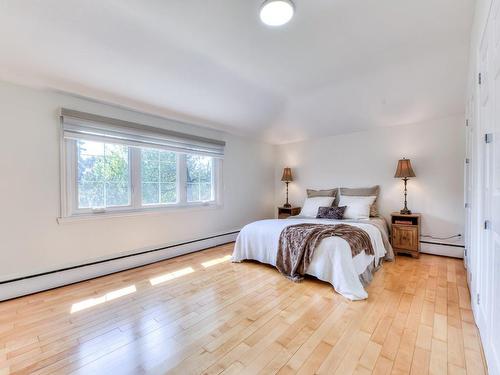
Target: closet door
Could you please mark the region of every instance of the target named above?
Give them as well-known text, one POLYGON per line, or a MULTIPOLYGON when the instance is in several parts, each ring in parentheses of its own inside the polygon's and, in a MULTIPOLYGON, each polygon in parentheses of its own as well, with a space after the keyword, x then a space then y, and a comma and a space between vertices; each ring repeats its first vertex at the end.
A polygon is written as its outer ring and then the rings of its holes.
POLYGON ((491 31, 493 42, 493 52, 494 56, 492 65, 494 105, 493 114, 493 120, 490 127, 486 130, 485 141, 486 154, 488 159, 490 185, 488 189, 489 199, 489 223, 487 223, 487 230, 489 258, 491 262, 491 274, 490 282, 492 286, 491 290, 490 333, 489 331, 491 355, 489 360, 495 363, 490 363, 491 373, 500 373, 500 1, 495 1, 492 8, 491 17, 491 31))
MULTIPOLYGON (((490 231, 480 229, 480 246, 476 247, 478 263, 475 277, 476 279, 475 288, 476 296, 473 297, 476 319, 480 329, 483 333, 483 339, 489 333, 491 294, 491 263, 492 259, 491 254, 491 245, 490 231)), ((482 137, 491 127, 493 113, 492 98, 492 87, 494 87, 494 76, 491 72, 492 59, 491 52, 491 18, 484 30, 479 52, 480 62, 479 64, 480 74, 479 107, 479 133, 482 137)), ((480 164, 480 183, 481 187, 480 192, 481 196, 480 213, 481 226, 490 219, 491 211, 491 163, 490 150, 484 142, 480 140, 479 148, 480 164)))
POLYGON ((465 243, 464 263, 467 270, 467 281, 470 286, 472 282, 472 273, 475 265, 471 251, 472 240, 473 200, 473 173, 472 166, 473 144, 474 140, 473 123, 475 118, 474 111, 475 98, 471 96, 468 103, 466 116, 468 120, 467 120, 465 133, 466 143, 466 156, 464 162, 464 193, 465 215, 465 231, 464 235, 465 243))

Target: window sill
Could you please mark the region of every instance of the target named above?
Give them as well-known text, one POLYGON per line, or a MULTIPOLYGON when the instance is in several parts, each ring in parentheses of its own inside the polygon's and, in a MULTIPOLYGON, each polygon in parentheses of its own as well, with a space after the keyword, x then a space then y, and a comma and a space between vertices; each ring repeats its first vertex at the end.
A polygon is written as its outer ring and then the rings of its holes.
POLYGON ((62 224, 85 221, 92 221, 97 220, 118 218, 151 215, 161 215, 182 212, 192 212, 210 210, 221 209, 224 205, 215 203, 210 203, 208 204, 194 204, 182 206, 166 207, 142 208, 142 209, 122 211, 113 211, 98 213, 80 214, 63 217, 58 217, 57 220, 58 224, 62 224))

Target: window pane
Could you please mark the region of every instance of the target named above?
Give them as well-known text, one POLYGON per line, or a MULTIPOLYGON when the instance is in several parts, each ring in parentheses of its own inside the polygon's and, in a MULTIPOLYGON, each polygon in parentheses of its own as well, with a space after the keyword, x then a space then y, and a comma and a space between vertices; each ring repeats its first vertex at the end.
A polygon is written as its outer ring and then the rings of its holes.
POLYGON ((142 203, 146 205, 151 204, 158 204, 159 202, 159 183, 142 183, 142 203))
POLYGON ((195 183, 199 182, 199 171, 201 167, 199 161, 199 156, 189 155, 186 156, 187 172, 187 182, 190 183, 195 183))
POLYGON ((171 162, 166 163, 162 162, 161 164, 160 162, 160 181, 163 182, 175 183, 177 179, 177 164, 175 163, 169 163, 171 162))
POLYGON ((149 149, 141 149, 141 172, 142 194, 142 205, 169 204, 177 202, 177 154, 173 152, 149 149))
POLYGON ((99 182, 83 182, 79 184, 79 208, 83 208, 104 207, 104 194, 105 190, 104 185, 106 184, 99 182))
POLYGON ((106 200, 107 206, 125 206, 129 204, 129 196, 128 183, 118 182, 111 182, 105 184, 106 192, 106 200))
POLYGON ((193 202, 200 201, 199 188, 199 184, 197 183, 188 183, 187 186, 187 201, 189 202, 193 202))
POLYGON ((201 183, 200 190, 200 199, 203 201, 208 201, 213 199, 212 196, 212 184, 210 183, 201 183))
POLYGON ((170 183, 163 183, 161 184, 160 185, 160 195, 161 203, 166 204, 176 203, 177 199, 177 187, 175 183, 174 184, 170 183))
POLYGON ((172 163, 176 163, 177 161, 177 154, 173 152, 162 151, 161 153, 160 151, 160 161, 165 162, 172 163))
POLYGON ((159 151, 154 149, 141 149, 141 154, 143 162, 144 161, 151 161, 158 162, 159 158, 159 151))
POLYGON ((128 147, 119 145, 105 144, 105 164, 104 173, 106 181, 111 182, 128 182, 129 178, 129 168, 128 151, 128 147))
POLYGON ((77 145, 78 159, 78 180, 77 184, 78 192, 78 208, 83 209, 116 206, 126 206, 130 205, 130 189, 129 150, 126 146, 86 141, 78 141, 77 145))
POLYGON ((93 156, 81 154, 79 159, 78 168, 78 177, 79 181, 104 181, 104 162, 103 160, 104 156, 93 156))
POLYGON ((142 164, 141 172, 142 176, 142 181, 145 182, 159 182, 159 163, 158 161, 154 162, 150 161, 143 161, 142 164))
POLYGON ((104 156, 104 150, 105 144, 100 142, 84 141, 80 141, 79 144, 80 151, 82 155, 99 156, 104 156))
POLYGON ((200 170, 200 178, 199 176, 200 182, 202 182, 211 183, 212 179, 212 168, 211 163, 208 167, 202 168, 200 170))
POLYGON ((212 157, 196 155, 186 155, 187 173, 187 201, 192 202, 209 201, 214 200, 213 173, 213 159, 212 157))

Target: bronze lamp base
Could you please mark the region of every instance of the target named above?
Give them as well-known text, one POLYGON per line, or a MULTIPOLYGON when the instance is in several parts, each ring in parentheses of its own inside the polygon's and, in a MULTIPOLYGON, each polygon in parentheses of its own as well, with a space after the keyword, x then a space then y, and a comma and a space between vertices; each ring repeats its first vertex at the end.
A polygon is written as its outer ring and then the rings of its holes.
POLYGON ((407 184, 408 178, 404 177, 406 178, 403 178, 404 184, 404 207, 400 212, 400 214, 411 214, 411 209, 410 211, 407 207, 407 184))
POLYGON ((291 205, 288 200, 288 189, 289 181, 285 181, 286 185, 286 203, 282 206, 285 208, 291 208, 291 205))

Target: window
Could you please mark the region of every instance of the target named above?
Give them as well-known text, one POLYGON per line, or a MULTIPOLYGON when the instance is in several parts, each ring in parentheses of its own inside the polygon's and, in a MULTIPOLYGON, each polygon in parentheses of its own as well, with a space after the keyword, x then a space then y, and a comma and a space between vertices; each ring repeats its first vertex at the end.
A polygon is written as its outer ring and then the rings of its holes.
POLYGON ((142 205, 177 204, 177 181, 178 161, 177 154, 173 152, 149 149, 141 149, 141 177, 142 205))
POLYGON ((186 159, 187 187, 187 201, 191 202, 210 201, 214 199, 213 182, 213 159, 209 157, 197 155, 187 155, 186 159))
MULTIPOLYGON (((126 140, 121 132, 119 137, 113 137, 117 132, 114 126, 113 131, 99 128, 98 132, 89 125, 81 130, 72 122, 63 120, 64 150, 62 159, 63 169, 62 183, 63 199, 62 216, 90 215, 111 212, 139 211, 202 205, 217 205, 220 201, 220 186, 222 163, 221 157, 216 154, 212 157, 213 148, 202 148, 198 142, 188 147, 183 142, 181 148, 177 139, 166 146, 163 138, 148 138, 135 132, 126 140), (88 134, 94 131, 100 135, 88 134)), ((83 126, 78 121, 78 127, 83 126)))
POLYGON ((102 142, 79 140, 67 140, 67 154, 69 154, 67 169, 69 176, 76 175, 75 179, 67 178, 67 190, 72 197, 73 206, 68 215, 114 211, 131 210, 216 203, 216 175, 218 160, 209 156, 190 154, 147 148, 142 148, 102 142), (182 168, 186 173, 180 173, 182 168))
POLYGON ((78 208, 85 209, 99 207, 130 206, 130 178, 129 155, 128 147, 117 145, 86 141, 79 141, 77 145, 78 161, 78 177, 77 181, 78 201, 78 208))

